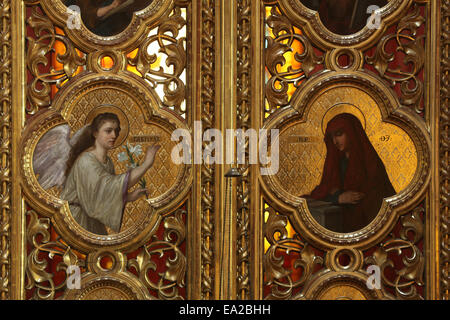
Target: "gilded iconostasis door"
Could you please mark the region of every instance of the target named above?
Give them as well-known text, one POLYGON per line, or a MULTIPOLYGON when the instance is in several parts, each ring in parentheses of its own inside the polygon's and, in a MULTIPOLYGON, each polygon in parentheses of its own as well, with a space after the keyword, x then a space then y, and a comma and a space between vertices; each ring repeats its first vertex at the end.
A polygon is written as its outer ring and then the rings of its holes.
POLYGON ((260 300, 333 299, 448 299, 448 47, 449 5, 446 0, 119 0, 91 1, 63 0, 2 0, 2 29, 1 216, 1 299, 131 299, 260 300))

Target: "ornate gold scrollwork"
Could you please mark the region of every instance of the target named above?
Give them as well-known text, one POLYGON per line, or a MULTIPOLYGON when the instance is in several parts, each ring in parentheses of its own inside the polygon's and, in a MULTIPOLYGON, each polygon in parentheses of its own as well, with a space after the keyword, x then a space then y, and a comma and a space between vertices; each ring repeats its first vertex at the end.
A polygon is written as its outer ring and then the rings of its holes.
POLYGON ((183 299, 179 293, 179 289, 185 287, 186 261, 186 257, 180 249, 180 245, 185 241, 186 235, 185 225, 183 216, 187 215, 185 210, 179 209, 171 216, 165 217, 164 222, 165 231, 162 239, 153 238, 151 242, 143 247, 136 258, 128 261, 128 268, 136 270, 140 280, 150 291, 155 291, 159 299, 171 300, 176 299, 183 299), (168 253, 172 253, 173 257, 167 259, 165 264, 167 269, 162 273, 158 273, 159 280, 155 283, 148 274, 157 271, 157 266, 151 256, 157 256, 162 257, 168 253))
MULTIPOLYGON (((264 235, 271 245, 265 255, 265 276, 272 281, 269 297, 288 298, 308 299, 361 298, 366 299, 379 298, 421 299, 421 294, 415 290, 423 285, 422 279, 424 262, 423 251, 418 243, 423 228, 416 214, 420 208, 411 216, 405 214, 424 198, 430 179, 431 144, 429 133, 419 115, 424 116, 424 83, 422 79, 425 63, 425 43, 423 33, 424 18, 423 7, 424 1, 391 1, 379 11, 381 18, 381 27, 377 29, 364 28, 355 34, 343 36, 331 33, 320 21, 318 13, 307 8, 299 1, 291 0, 267 1, 264 5, 271 10, 266 21, 273 36, 266 38, 266 66, 271 77, 266 84, 265 129, 280 128, 280 171, 273 176, 262 176, 262 189, 273 205, 283 209, 276 218, 269 216, 264 228, 270 227, 270 233, 264 235), (411 160, 417 165, 409 177, 409 183, 395 188, 404 190, 383 204, 378 216, 367 226, 357 232, 345 234, 329 233, 326 228, 315 228, 316 221, 309 220, 305 202, 298 197, 311 191, 310 183, 315 179, 315 169, 311 165, 299 173, 299 166, 305 162, 322 165, 319 144, 322 136, 319 131, 323 124, 320 116, 310 114, 334 106, 346 102, 359 107, 366 100, 357 98, 356 91, 349 95, 348 86, 358 87, 376 102, 370 109, 379 109, 383 123, 393 125, 407 134, 418 157, 411 160), (295 236, 310 244, 326 251, 323 270, 309 279, 303 288, 293 295, 289 281, 283 281, 281 286, 274 282, 295 272, 295 267, 287 266, 285 258, 274 251, 273 243, 282 244, 292 238, 284 231, 288 220, 296 232, 295 236), (382 262, 389 266, 395 259, 391 255, 397 251, 404 264, 395 270, 397 278, 392 279, 385 275, 382 291, 372 292, 365 287, 367 276, 362 266, 372 258, 363 259, 363 251, 377 245, 385 239, 377 250, 377 258, 384 249, 388 257, 382 262), (300 61, 297 53, 291 61, 296 62, 297 68, 286 66, 286 55, 295 48, 292 44, 294 38, 301 43, 305 54, 316 58, 300 61), (343 95, 355 97, 354 101, 328 96, 328 89, 333 87, 343 95), (386 238, 399 222, 403 223, 400 235, 386 238), (301 74, 302 68, 310 71, 320 69, 317 65, 323 64, 324 71, 301 74), (283 192, 283 183, 274 183, 278 174, 289 192, 283 192), (295 86, 293 94, 291 99, 288 90, 291 85, 295 86), (391 63, 403 58, 398 68, 391 63), (299 39, 300 34, 309 40, 307 44, 299 39), (417 234, 417 239, 410 240, 410 232, 417 234), (373 68, 378 72, 376 76, 366 70, 373 68), (303 148, 291 146, 292 142, 302 144, 303 148), (371 48, 375 48, 373 56, 367 52, 371 48), (310 53, 325 52, 319 57, 310 53), (396 49, 399 55, 388 51, 396 49), (324 104, 317 102, 323 98, 324 104), (406 109, 415 109, 415 113, 406 109)), ((374 119, 373 115, 366 117, 370 112, 363 111, 363 120, 374 119)))
MULTIPOLYGON (((157 296, 162 299, 183 298, 186 274, 185 239, 185 211, 177 209, 185 200, 192 182, 190 165, 175 166, 169 159, 175 143, 170 140, 172 131, 178 128, 188 129, 185 82, 187 71, 187 46, 189 1, 155 0, 140 12, 135 12, 131 22, 125 30, 114 36, 103 37, 89 31, 83 23, 79 29, 69 29, 67 22, 69 11, 61 1, 25 1, 28 16, 29 36, 27 40, 27 60, 31 78, 27 93, 28 103, 26 113, 33 115, 27 122, 22 137, 21 167, 22 185, 27 203, 37 211, 29 210, 28 234, 31 252, 28 257, 27 276, 27 295, 32 293, 36 299, 52 299, 62 297, 68 299, 154 299, 148 291, 158 291, 157 296), (58 197, 59 190, 43 190, 33 172, 33 153, 38 142, 46 132, 60 125, 69 125, 72 131, 81 129, 93 107, 106 103, 121 109, 128 121, 128 138, 130 142, 150 143, 154 137, 161 147, 151 171, 150 198, 126 206, 120 233, 99 236, 86 231, 77 224, 71 215, 69 206, 58 197), (61 295, 66 287, 66 278, 61 273, 70 265, 79 265, 82 270, 81 290, 67 290, 61 295), (160 260, 166 265, 165 271, 136 269, 141 258, 150 264, 160 260), (146 260, 145 255, 128 261, 126 257, 141 245, 152 260, 146 260), (57 266, 58 281, 54 280, 55 273, 52 259, 59 255, 62 262, 57 266), (126 268, 135 270, 150 282, 142 281, 126 268), (60 69, 53 68, 51 58, 61 65, 60 69), (164 232, 162 239, 156 238, 155 232, 164 232), (143 274, 155 271, 152 279, 143 274), (59 41, 61 51, 54 48, 59 41), (55 49, 58 54, 52 58, 55 49)), ((125 164, 115 163, 116 170, 123 171, 125 164)), ((113 150, 112 158, 117 159, 117 150, 113 150)))
POLYGON ((73 251, 71 247, 66 244, 60 239, 52 240, 50 228, 51 223, 49 218, 39 218, 37 212, 30 210, 26 213, 29 220, 27 228, 27 241, 33 248, 29 254, 27 260, 26 276, 27 276, 26 290, 30 290, 34 291, 32 298, 42 300, 53 300, 57 292, 63 290, 66 286, 66 277, 65 275, 60 283, 56 283, 54 279, 55 275, 48 271, 49 260, 53 260, 57 255, 63 260, 57 264, 56 271, 65 271, 70 266, 75 266, 84 267, 84 261, 78 258, 77 254, 73 251), (41 257, 44 252, 45 257, 41 257))
POLYGON ((417 287, 424 287, 423 275, 424 271, 425 261, 422 251, 418 245, 419 241, 423 239, 424 228, 421 216, 424 212, 424 208, 418 207, 409 214, 401 217, 401 228, 399 232, 399 238, 391 236, 380 244, 372 255, 364 259, 366 264, 374 264, 380 267, 382 281, 385 287, 394 289, 395 299, 424 299, 417 291, 417 287), (401 259, 401 267, 395 268, 395 260, 401 259), (395 269, 395 276, 388 275, 391 268, 395 269))
MULTIPOLYGON (((216 80, 215 61, 216 57, 215 52, 216 31, 215 20, 215 12, 216 0, 202 0, 202 9, 201 14, 203 22, 201 37, 202 54, 201 55, 201 79, 202 83, 201 96, 202 101, 201 112, 201 116, 202 126, 204 130, 210 129, 214 127, 215 117, 215 108, 216 104, 215 99, 216 80)), ((214 190, 214 181, 215 169, 214 165, 203 163, 201 166, 201 244, 202 250, 201 291, 202 299, 212 299, 214 280, 214 202, 215 197, 214 190)))
POLYGON ((174 107, 176 112, 181 115, 186 112, 186 108, 182 109, 182 103, 185 99, 186 95, 186 90, 185 85, 180 78, 186 67, 186 60, 185 37, 179 37, 180 31, 186 23, 186 19, 182 17, 180 7, 175 7, 173 13, 159 25, 156 35, 149 35, 140 45, 136 56, 128 59, 129 64, 137 69, 144 79, 146 79, 154 89, 161 84, 165 95, 160 104, 169 107, 174 107), (161 58, 155 53, 150 54, 148 48, 155 45, 157 43, 159 47, 159 52, 167 56, 165 65, 173 67, 173 72, 169 74, 165 72, 161 67, 157 71, 150 66, 161 58))
POLYGON ((450 95, 449 91, 450 77, 450 45, 448 41, 450 37, 450 2, 446 0, 441 3, 441 44, 440 71, 441 75, 440 84, 440 104, 439 151, 440 167, 439 171, 440 195, 439 199, 440 217, 440 267, 440 295, 441 299, 449 299, 450 279, 450 245, 449 241, 450 223, 450 169, 449 130, 450 114, 449 101, 450 95))
POLYGON ((268 207, 266 211, 268 215, 264 228, 265 237, 270 245, 265 253, 264 258, 265 285, 271 286, 271 293, 264 298, 269 299, 292 299, 311 277, 317 271, 315 266, 322 266, 324 261, 322 257, 317 255, 312 246, 302 240, 297 233, 290 237, 287 230, 288 218, 275 212, 274 208, 268 207), (290 253, 294 253, 297 258, 293 263, 291 270, 285 268, 286 258, 290 253), (302 275, 298 276, 298 271, 294 280, 292 273, 293 269, 300 270, 302 275))
POLYGON ((13 45, 11 29, 12 24, 11 17, 11 5, 9 0, 4 0, 0 2, 0 21, 2 21, 1 29, 2 36, 0 40, 0 68, 2 76, 0 80, 1 89, 0 94, 0 108, 1 112, 0 121, 0 151, 1 155, 0 170, 0 240, 1 245, 0 250, 0 300, 11 298, 11 247, 12 239, 11 226, 13 209, 12 204, 13 181, 12 176, 12 166, 14 159, 12 156, 12 133, 14 129, 12 125, 13 118, 12 115, 13 110, 12 103, 12 49, 13 45))
POLYGON ((369 289, 366 284, 367 276, 364 272, 332 272, 324 272, 310 283, 303 294, 299 295, 298 299, 319 300, 362 300, 385 299, 389 299, 389 297, 383 290, 377 289, 373 290, 369 289))
POLYGON ((271 15, 268 17, 266 22, 272 31, 274 37, 266 37, 267 43, 266 53, 265 55, 266 59, 265 63, 271 76, 267 82, 265 91, 267 100, 270 108, 264 111, 270 114, 276 111, 277 107, 286 106, 289 102, 288 89, 291 84, 297 89, 303 80, 309 78, 317 65, 323 63, 323 57, 318 57, 307 37, 295 30, 294 25, 285 16, 281 15, 278 9, 274 6, 271 10, 271 15), (279 71, 280 67, 286 66, 286 58, 284 57, 287 52, 293 51, 292 46, 295 41, 301 47, 302 53, 295 52, 294 57, 295 61, 301 64, 297 69, 291 65, 287 66, 287 71, 279 71))
MULTIPOLYGON (((313 101, 308 92, 324 89, 311 80, 319 75, 314 67, 345 73, 341 79, 334 73, 327 74, 335 84, 356 80, 358 69, 364 68, 361 51, 376 45, 377 53, 364 62, 374 67, 380 77, 398 86, 400 102, 392 109, 381 109, 383 120, 406 130, 417 148, 418 168, 408 188, 391 203, 400 208, 393 220, 383 216, 372 224, 379 229, 369 227, 348 241, 322 230, 317 232, 325 235, 325 240, 312 232, 307 240, 299 237, 299 225, 314 226, 300 219, 298 211, 272 212, 265 226, 270 245, 264 260, 265 274, 271 286, 268 298, 325 299, 422 298, 424 258, 423 237, 425 230, 421 208, 405 215, 423 196, 428 182, 429 142, 424 122, 398 105, 408 106, 420 113, 427 112, 424 96, 428 94, 421 79, 425 56, 421 39, 412 35, 418 25, 423 24, 422 18, 407 10, 413 3, 436 3, 425 0, 392 0, 382 11, 382 28, 378 30, 365 30, 349 36, 336 36, 327 31, 319 21, 317 14, 308 10, 297 0, 264 0, 265 5, 276 6, 281 10, 272 15, 271 24, 283 25, 282 20, 301 29, 307 42, 301 44, 311 49, 302 55, 301 67, 292 69, 292 74, 282 73, 278 67, 287 65, 282 58, 288 49, 289 36, 280 31, 278 44, 273 37, 270 44, 271 81, 279 81, 268 89, 272 104, 265 111, 272 114, 269 124, 289 125, 289 121, 301 121, 308 113, 308 107, 298 101, 313 101), (362 269, 362 254, 373 245, 377 246, 363 262, 383 265, 383 291, 368 291, 365 285, 366 275, 362 269), (390 54, 387 41, 397 43, 397 48, 405 54, 407 68, 390 67, 390 54), (283 265, 286 251, 300 256, 291 271, 283 265), (403 17, 395 38, 383 37, 388 27, 403 17), (290 99, 284 88, 303 80, 296 97, 290 99), (339 65, 337 57, 342 53, 354 59, 349 65, 339 65), (307 270, 308 280, 292 276, 295 269, 307 270), (316 253, 315 243, 322 244, 330 251, 322 255, 316 253), (395 219, 402 226, 397 234, 391 234, 395 219), (403 264, 391 274, 389 268, 398 261, 403 264), (300 113, 296 119, 291 112, 289 103, 300 113), (344 256, 349 258, 348 264, 339 261, 344 256), (297 233, 292 235, 289 224, 295 227, 297 233), (322 56, 316 56, 313 50, 324 52, 322 56), (320 272, 310 271, 320 266, 320 272), (276 22, 276 14, 283 18, 276 22)), ((30 176, 22 174, 26 201, 37 210, 28 212, 27 236, 31 246, 26 273, 27 289, 35 291, 35 298, 51 299, 57 296, 64 286, 52 278, 42 257, 61 259, 60 272, 70 264, 78 264, 87 271, 83 274, 83 291, 66 292, 65 299, 152 299, 149 290, 164 299, 180 298, 186 272, 186 258, 181 247, 186 238, 184 215, 172 207, 159 212, 157 226, 166 227, 165 235, 153 239, 160 247, 153 246, 151 241, 140 247, 140 255, 128 259, 118 242, 109 242, 110 247, 97 247, 89 252, 80 253, 60 238, 52 239, 51 227, 68 222, 51 220, 58 198, 29 186, 30 176), (160 255, 174 254, 163 271, 155 267, 154 258, 160 255), (155 274, 166 282, 152 281, 148 274, 155 274), (111 259, 111 265, 102 266, 99 261, 111 259)), ((29 104, 25 113, 30 115, 52 103, 48 96, 51 87, 68 88, 78 68, 86 66, 89 71, 100 73, 104 80, 121 72, 131 65, 142 70, 140 77, 165 88, 167 94, 157 97, 159 105, 173 107, 177 115, 185 116, 182 97, 188 91, 180 77, 180 67, 186 68, 187 54, 172 31, 179 32, 182 23, 171 22, 167 32, 157 32, 160 38, 168 39, 164 54, 173 62, 175 73, 144 70, 146 64, 152 61, 152 56, 145 53, 148 31, 157 26, 160 20, 178 19, 176 5, 190 5, 188 1, 158 1, 136 16, 126 31, 114 37, 99 37, 86 30, 55 32, 54 26, 65 26, 66 10, 60 1, 42 0, 42 8, 49 16, 48 21, 37 9, 30 18, 28 26, 36 26, 37 36, 29 43, 29 69, 33 78, 27 93, 29 104), (64 68, 42 72, 38 65, 43 66, 50 52, 46 39, 62 43, 66 50, 59 58, 64 68), (112 69, 103 68, 99 62, 107 55, 114 61, 112 69), (128 53, 137 48, 139 54, 131 57, 128 53), (85 53, 74 48, 84 48, 85 53)), ((2 90, 2 139, 0 249, 0 291, 2 299, 10 297, 11 285, 11 228, 11 195, 15 181, 11 179, 11 163, 17 160, 11 157, 11 131, 21 131, 12 126, 11 87, 11 8, 12 0, 3 0, 1 7, 3 37, 1 41, 2 90)), ((448 0, 441 0, 441 11, 441 100, 439 126, 439 207, 440 228, 439 288, 442 299, 448 298, 449 275, 448 234, 448 56, 448 0)), ((202 0, 200 24, 202 31, 201 50, 202 121, 205 129, 213 127, 215 122, 214 110, 216 106, 215 41, 218 2, 211 0, 202 0)), ((201 214, 201 298, 211 298, 214 284, 214 166, 201 165, 201 214)), ((245 245, 247 233, 260 232, 248 226, 248 191, 254 187, 248 185, 245 175, 238 188, 238 234, 245 245)), ((241 47, 238 71, 238 113, 241 123, 248 123, 247 103, 249 86, 245 82, 249 66, 244 51, 241 47)), ((246 266, 249 249, 244 247, 238 253, 238 287, 244 297, 249 287, 259 284, 247 282, 246 266)), ((274 203, 294 207, 303 205, 295 197, 269 196, 274 203)), ((53 117, 41 131, 34 131, 37 140, 45 130, 68 119, 53 117)), ((384 88, 377 99, 392 102, 389 90, 384 88)), ((246 2, 242 1, 239 18, 247 22, 246 2)), ((30 139, 25 153, 33 149, 34 143, 30 139)), ((265 192, 273 190, 262 179, 265 192)), ((40 1, 24 0, 25 4, 35 5, 40 1)), ((247 34, 245 28, 237 30, 244 38, 247 34)), ((21 156, 24 164, 31 161, 21 156)), ((136 250, 137 241, 129 250, 136 250)), ((426 31, 427 38, 435 33, 426 31)), ((183 198, 183 193, 174 203, 183 198)))
POLYGON ((417 31, 424 23, 425 18, 421 15, 419 6, 415 5, 411 11, 398 22, 396 33, 388 34, 382 37, 375 50, 373 56, 367 56, 366 60, 369 65, 373 65, 381 77, 385 79, 394 87, 399 84, 401 93, 400 98, 400 102, 404 105, 414 107, 417 113, 423 112, 423 106, 421 102, 423 99, 423 91, 424 93, 423 83, 418 76, 419 72, 423 69, 425 58, 425 51, 423 43, 426 35, 417 36, 417 31), (389 65, 392 61, 401 59, 396 59, 396 53, 400 52, 404 54, 403 61, 405 66, 394 68, 389 65), (387 45, 392 41, 396 41, 396 46, 395 51, 391 53, 386 50, 387 45))
POLYGON ((78 51, 72 41, 68 38, 56 32, 55 27, 50 19, 39 11, 37 6, 33 6, 31 10, 31 14, 26 23, 34 30, 35 37, 27 36, 27 55, 26 59, 28 69, 33 77, 32 82, 28 85, 27 92, 27 99, 29 104, 27 107, 27 112, 34 115, 40 108, 49 106, 51 103, 51 86, 55 85, 59 90, 67 80, 73 77, 78 68, 86 64, 86 60, 85 55, 78 51), (42 67, 48 67, 51 63, 47 57, 54 49, 55 42, 61 42, 65 48, 65 53, 57 55, 56 60, 64 66, 60 70, 56 70, 52 66, 48 72, 42 72, 42 67))

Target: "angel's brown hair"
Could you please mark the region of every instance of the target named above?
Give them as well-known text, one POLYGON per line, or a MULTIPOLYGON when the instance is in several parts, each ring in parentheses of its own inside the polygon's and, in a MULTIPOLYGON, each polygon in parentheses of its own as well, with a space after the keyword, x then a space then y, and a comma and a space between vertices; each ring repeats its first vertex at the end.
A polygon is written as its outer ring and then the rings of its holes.
POLYGON ((105 112, 97 115, 93 120, 92 123, 85 128, 75 143, 71 148, 68 159, 66 163, 66 169, 65 174, 67 178, 68 175, 72 167, 79 156, 83 152, 95 144, 95 139, 94 135, 100 128, 104 123, 108 121, 112 121, 117 122, 118 128, 116 134, 120 133, 120 121, 117 115, 109 112, 105 112))

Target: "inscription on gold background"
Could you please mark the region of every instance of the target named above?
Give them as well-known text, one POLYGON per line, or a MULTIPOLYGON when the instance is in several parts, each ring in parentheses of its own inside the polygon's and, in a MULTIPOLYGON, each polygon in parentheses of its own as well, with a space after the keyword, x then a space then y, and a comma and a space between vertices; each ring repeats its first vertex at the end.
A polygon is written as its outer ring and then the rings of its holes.
POLYGON ((144 143, 142 142, 151 143, 156 143, 161 141, 161 137, 160 136, 152 135, 143 135, 139 136, 131 136, 129 139, 130 143, 144 143))

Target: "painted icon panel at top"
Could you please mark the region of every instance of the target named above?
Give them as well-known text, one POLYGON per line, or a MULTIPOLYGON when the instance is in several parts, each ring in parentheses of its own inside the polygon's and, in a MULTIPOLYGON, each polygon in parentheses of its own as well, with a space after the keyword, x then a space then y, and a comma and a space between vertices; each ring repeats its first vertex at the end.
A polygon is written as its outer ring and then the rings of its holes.
POLYGON ((304 5, 310 9, 317 11, 324 26, 333 33, 341 35, 348 35, 356 33, 366 26, 372 13, 372 8, 381 8, 387 4, 388 0, 300 0, 304 5))
POLYGON ((78 8, 78 11, 84 24, 89 30, 98 35, 106 37, 115 35, 125 30, 130 23, 135 12, 142 10, 149 6, 153 0, 91 0, 87 1, 83 0, 62 0, 65 5, 70 8, 78 8))

